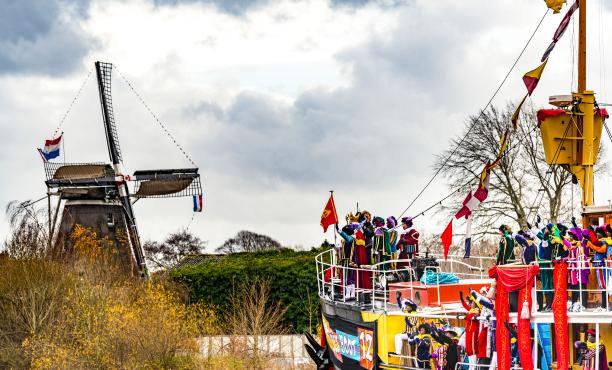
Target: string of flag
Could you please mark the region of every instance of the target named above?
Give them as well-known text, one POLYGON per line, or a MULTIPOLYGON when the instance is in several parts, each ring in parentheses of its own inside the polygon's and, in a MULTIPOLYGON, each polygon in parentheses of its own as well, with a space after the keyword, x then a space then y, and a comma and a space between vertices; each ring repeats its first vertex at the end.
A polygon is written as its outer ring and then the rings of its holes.
MULTIPOLYGON (((184 239, 188 231, 190 226, 194 219, 196 212, 195 210, 185 230, 184 229, 183 238, 184 239)), ((180 247, 181 243, 180 239, 177 246, 180 247)))
POLYGON ((114 64, 113 66, 128 85, 153 117, 157 121, 161 127, 167 134, 183 154, 186 158, 193 166, 198 167, 190 157, 186 153, 180 145, 167 129, 164 125, 148 106, 137 92, 125 77, 118 69, 114 64))
POLYGON ((51 140, 55 139, 56 136, 60 130, 70 111, 74 103, 80 94, 87 81, 91 74, 93 70, 93 68, 92 68, 86 78, 78 92, 74 99, 72 101, 69 107, 57 128, 56 129, 53 135, 53 139, 51 140))
MULTIPOLYGON (((472 211, 482 202, 487 198, 489 189, 490 170, 496 166, 502 155, 506 146, 507 132, 501 140, 502 148, 496 160, 493 164, 488 161, 481 175, 479 187, 473 195, 471 191, 468 193, 462 207, 453 218, 458 219, 465 217, 467 221, 467 227, 465 239, 465 253, 464 258, 469 258, 470 254, 471 238, 471 219, 472 211)), ((545 51, 541 60, 542 64, 533 70, 526 73, 522 79, 527 89, 527 93, 518 106, 511 118, 511 122, 514 130, 516 131, 519 117, 522 106, 527 97, 532 95, 540 80, 550 55, 556 44, 565 32, 572 16, 579 5, 579 0, 575 0, 574 4, 570 7, 553 35, 553 41, 545 51)), ((444 255, 446 259, 449 248, 452 243, 452 229, 453 217, 441 236, 442 241, 444 248, 444 255)), ((559 12, 565 0, 546 0, 547 6, 554 11, 555 14, 559 12)))

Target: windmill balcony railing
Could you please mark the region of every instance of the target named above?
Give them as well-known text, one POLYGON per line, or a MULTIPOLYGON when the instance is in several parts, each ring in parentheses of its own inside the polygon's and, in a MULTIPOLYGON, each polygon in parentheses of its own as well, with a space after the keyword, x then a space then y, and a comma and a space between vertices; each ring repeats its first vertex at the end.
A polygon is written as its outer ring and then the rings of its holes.
MULTIPOLYGON (((333 248, 317 255, 316 262, 318 293, 321 299, 338 302, 351 302, 355 301, 363 307, 378 312, 398 311, 397 304, 389 302, 390 297, 394 297, 398 288, 390 287, 388 283, 393 282, 395 278, 401 275, 404 282, 409 283, 401 288, 402 291, 407 292, 410 297, 414 297, 414 284, 418 282, 415 263, 418 259, 396 259, 358 267, 345 266, 338 263, 336 252, 333 248), (351 273, 354 277, 354 284, 350 286, 344 286, 342 277, 351 273), (364 275, 371 281, 371 288, 365 288, 362 280, 364 275), (405 264, 406 266, 398 268, 397 263, 405 264)), ((496 259, 489 257, 476 257, 481 267, 473 266, 454 258, 462 258, 462 256, 448 256, 449 260, 439 259, 437 255, 431 255, 440 266, 427 266, 423 268, 423 276, 429 271, 435 272, 436 280, 434 284, 423 282, 424 286, 437 288, 437 302, 440 307, 440 272, 449 272, 461 279, 488 279, 488 274, 484 267, 486 263, 491 264, 496 259), (459 266, 469 272, 459 272, 459 266)))

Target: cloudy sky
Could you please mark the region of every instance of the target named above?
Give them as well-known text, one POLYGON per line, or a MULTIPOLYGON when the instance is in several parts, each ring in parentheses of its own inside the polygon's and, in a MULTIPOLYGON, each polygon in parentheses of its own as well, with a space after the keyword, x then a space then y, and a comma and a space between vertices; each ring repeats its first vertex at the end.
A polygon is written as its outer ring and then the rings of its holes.
MULTIPOLYGON (((488 0, 214 0, 34 1, 0 0, 0 120, 4 141, 0 148, 0 157, 5 178, 0 193, 0 205, 12 200, 37 199, 45 195, 43 166, 36 149, 51 137, 69 109, 60 130, 65 133, 66 162, 108 161, 94 71, 79 94, 79 90, 97 60, 114 63, 201 171, 204 194, 204 210, 191 222, 190 231, 210 242, 209 252, 242 228, 270 235, 285 245, 311 247, 334 234, 324 235, 319 225, 320 215, 333 188, 339 215, 362 207, 380 216, 400 215, 432 175, 431 165, 435 154, 444 149, 448 139, 460 133, 466 117, 484 106, 497 88, 547 9, 541 0, 494 1, 488 0)), ((112 84, 115 115, 125 167, 129 173, 139 169, 176 168, 192 166, 121 77, 115 74, 112 84)), ((188 225, 192 216, 191 198, 141 200, 134 206, 143 237, 160 239, 167 233, 188 225)), ((606 101, 605 76, 600 57, 612 54, 612 39, 604 37, 612 16, 601 2, 589 2, 589 67, 588 88, 597 90, 599 101, 606 101)), ((550 13, 493 103, 502 105, 525 95, 522 75, 537 65, 566 9, 560 15, 550 13)), ((572 32, 568 32, 553 53, 544 77, 531 100, 544 106, 549 95, 570 93, 572 86, 572 32)), ((406 214, 415 215, 446 194, 444 179, 438 178, 406 214)), ((435 219, 425 216, 417 224, 421 229, 442 232, 435 219)), ((595 192, 600 202, 610 198, 609 190, 595 192)), ((5 234, 8 227, 5 221, 0 226, 0 234, 5 234)), ((599 182, 610 189, 609 178, 599 182)))

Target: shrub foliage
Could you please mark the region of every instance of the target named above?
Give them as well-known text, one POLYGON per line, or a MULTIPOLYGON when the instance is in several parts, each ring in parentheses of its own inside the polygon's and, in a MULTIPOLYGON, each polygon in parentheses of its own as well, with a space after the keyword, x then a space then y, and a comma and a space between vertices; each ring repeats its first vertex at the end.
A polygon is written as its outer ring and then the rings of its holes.
POLYGON ((219 263, 208 261, 193 267, 187 267, 175 270, 171 273, 171 277, 177 281, 185 284, 189 287, 191 299, 196 302, 204 302, 217 307, 228 315, 231 311, 232 305, 232 298, 239 287, 247 285, 255 279, 264 279, 270 281, 270 301, 274 303, 280 303, 285 309, 283 325, 292 331, 298 333, 304 330, 314 331, 320 322, 320 308, 317 293, 317 287, 315 257, 326 248, 314 248, 309 251, 296 251, 286 248, 278 251, 257 252, 253 253, 243 252, 230 254, 219 263))

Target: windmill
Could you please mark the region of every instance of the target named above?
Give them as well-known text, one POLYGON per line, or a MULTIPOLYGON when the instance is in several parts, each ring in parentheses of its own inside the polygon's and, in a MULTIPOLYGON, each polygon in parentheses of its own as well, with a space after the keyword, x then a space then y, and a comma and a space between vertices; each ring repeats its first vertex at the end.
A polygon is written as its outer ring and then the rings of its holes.
MULTIPOLYGON (((142 198, 162 198, 186 196, 202 196, 201 183, 197 168, 184 169, 136 170, 132 176, 125 173, 113 112, 111 92, 111 79, 112 63, 95 62, 95 66, 105 135, 111 163, 57 163, 45 162, 46 186, 57 191, 53 194, 59 195, 58 208, 61 201, 66 200, 53 252, 62 255, 71 252, 72 246, 68 237, 76 223, 91 229, 99 236, 114 241, 113 245, 122 245, 118 242, 121 229, 126 234, 129 248, 117 251, 126 264, 133 272, 146 275, 147 267, 134 212, 133 203, 142 198), (128 183, 134 183, 133 192, 129 192, 128 183)), ((57 210, 52 225, 54 229, 57 219, 57 210)))

